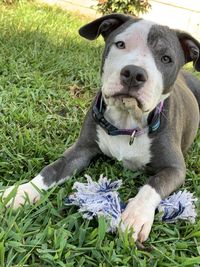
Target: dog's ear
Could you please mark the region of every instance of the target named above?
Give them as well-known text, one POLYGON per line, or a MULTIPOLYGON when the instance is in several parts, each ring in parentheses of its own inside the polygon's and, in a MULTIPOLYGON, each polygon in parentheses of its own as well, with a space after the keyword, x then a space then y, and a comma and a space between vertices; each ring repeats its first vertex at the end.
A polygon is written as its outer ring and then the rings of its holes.
POLYGON ((189 34, 185 32, 177 31, 176 32, 181 45, 184 52, 185 58, 185 63, 193 61, 193 65, 195 69, 195 70, 200 71, 200 43, 194 38, 189 34))
POLYGON ((100 34, 102 35, 104 39, 106 39, 110 33, 118 27, 120 26, 127 21, 131 19, 133 19, 133 17, 121 14, 113 13, 115 14, 106 15, 91 22, 85 25, 79 29, 79 34, 83 37, 87 39, 92 40, 96 39, 100 34))

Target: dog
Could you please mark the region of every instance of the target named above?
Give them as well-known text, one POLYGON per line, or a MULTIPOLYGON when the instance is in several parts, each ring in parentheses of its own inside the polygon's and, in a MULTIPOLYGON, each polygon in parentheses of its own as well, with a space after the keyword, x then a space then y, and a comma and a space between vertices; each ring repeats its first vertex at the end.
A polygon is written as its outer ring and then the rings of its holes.
MULTIPOLYGON (((23 184, 18 187, 15 197, 8 202, 7 206, 11 205, 16 208, 25 203, 25 196, 29 196, 29 202, 33 203, 40 199, 40 190, 46 190, 65 181, 76 171, 80 172, 87 167, 95 156, 103 154, 121 161, 124 166, 132 170, 141 169, 149 173, 149 179, 139 190, 136 196, 130 199, 126 208, 122 215, 122 221, 126 228, 134 230, 133 238, 143 243, 148 238, 154 219, 155 210, 160 201, 178 188, 185 181, 186 169, 184 155, 194 140, 199 127, 200 81, 189 73, 182 70, 183 65, 188 62, 193 62, 194 69, 200 72, 200 43, 188 33, 172 29, 166 26, 162 26, 152 22, 122 14, 110 14, 97 19, 80 28, 79 32, 81 36, 92 41, 102 35, 105 41, 105 47, 102 58, 101 73, 101 81, 102 85, 86 116, 78 139, 59 159, 42 169, 40 173, 28 183, 23 184)), ((3 200, 13 190, 13 186, 4 191, 3 200)))

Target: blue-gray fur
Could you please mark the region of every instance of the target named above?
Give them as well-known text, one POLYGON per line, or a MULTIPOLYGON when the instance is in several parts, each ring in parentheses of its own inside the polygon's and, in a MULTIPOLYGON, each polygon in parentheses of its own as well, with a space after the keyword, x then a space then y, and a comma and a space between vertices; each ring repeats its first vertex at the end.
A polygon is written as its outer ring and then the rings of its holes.
MULTIPOLYGON (((198 70, 199 66, 199 58, 196 52, 196 58, 190 53, 188 44, 180 33, 163 26, 153 25, 149 33, 148 40, 148 45, 154 56, 156 64, 162 74, 164 82, 164 93, 172 92, 170 96, 164 103, 164 109, 160 129, 155 133, 149 135, 152 140, 152 144, 151 148, 152 158, 150 162, 146 167, 146 171, 149 171, 152 175, 147 182, 150 185, 159 193, 162 198, 167 196, 184 182, 186 170, 183 154, 185 153, 193 141, 197 132, 199 121, 199 111, 198 104, 200 101, 198 87, 200 90, 200 81, 187 74, 182 74, 181 67, 188 61, 195 61, 194 65, 198 70), (172 64, 166 67, 162 65, 157 56, 163 52, 163 48, 157 45, 157 38, 162 38, 163 46, 172 58, 172 64), (199 98, 198 101, 195 97, 199 98)), ((44 178, 44 182, 49 186, 70 176, 76 171, 80 171, 88 165, 93 157, 101 153, 99 148, 96 142, 97 138, 96 133, 96 124, 91 116, 91 108, 87 115, 79 138, 73 147, 67 150, 62 157, 42 170, 41 174, 44 178)), ((114 36, 128 27, 132 23, 137 23, 138 19, 120 14, 111 14, 96 20, 84 26, 80 30, 80 34, 87 39, 93 40, 102 34, 106 42, 105 48, 102 60, 102 70, 105 59, 109 52, 114 36)), ((200 49, 200 44, 191 37, 191 42, 196 50, 200 49)))

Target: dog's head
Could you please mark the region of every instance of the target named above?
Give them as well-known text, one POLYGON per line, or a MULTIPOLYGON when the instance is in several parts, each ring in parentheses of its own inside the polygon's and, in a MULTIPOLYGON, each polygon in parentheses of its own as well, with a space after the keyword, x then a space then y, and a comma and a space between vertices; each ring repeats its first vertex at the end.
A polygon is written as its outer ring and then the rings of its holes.
POLYGON ((144 112, 149 112, 154 109, 157 104, 163 99, 167 97, 171 90, 180 69, 185 63, 192 61, 196 70, 200 71, 200 43, 187 33, 171 29, 167 27, 156 24, 152 22, 120 14, 111 14, 100 18, 82 27, 79 31, 80 35, 90 40, 94 40, 101 34, 105 41, 105 48, 102 61, 102 92, 107 103, 118 103, 125 98, 136 99, 138 107, 144 112))

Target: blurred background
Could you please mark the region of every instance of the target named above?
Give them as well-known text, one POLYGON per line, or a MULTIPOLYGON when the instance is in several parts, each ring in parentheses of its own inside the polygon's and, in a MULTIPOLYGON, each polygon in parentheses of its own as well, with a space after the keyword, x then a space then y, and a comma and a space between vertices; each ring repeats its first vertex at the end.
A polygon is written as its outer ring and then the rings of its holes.
POLYGON ((102 13, 106 14, 114 12, 120 12, 134 14, 149 20, 175 28, 183 30, 189 32, 196 38, 200 41, 200 1, 198 0, 157 0, 92 0, 42 0, 42 1, 53 5, 57 5, 62 7, 65 9, 77 12, 93 17, 99 17, 102 13))

